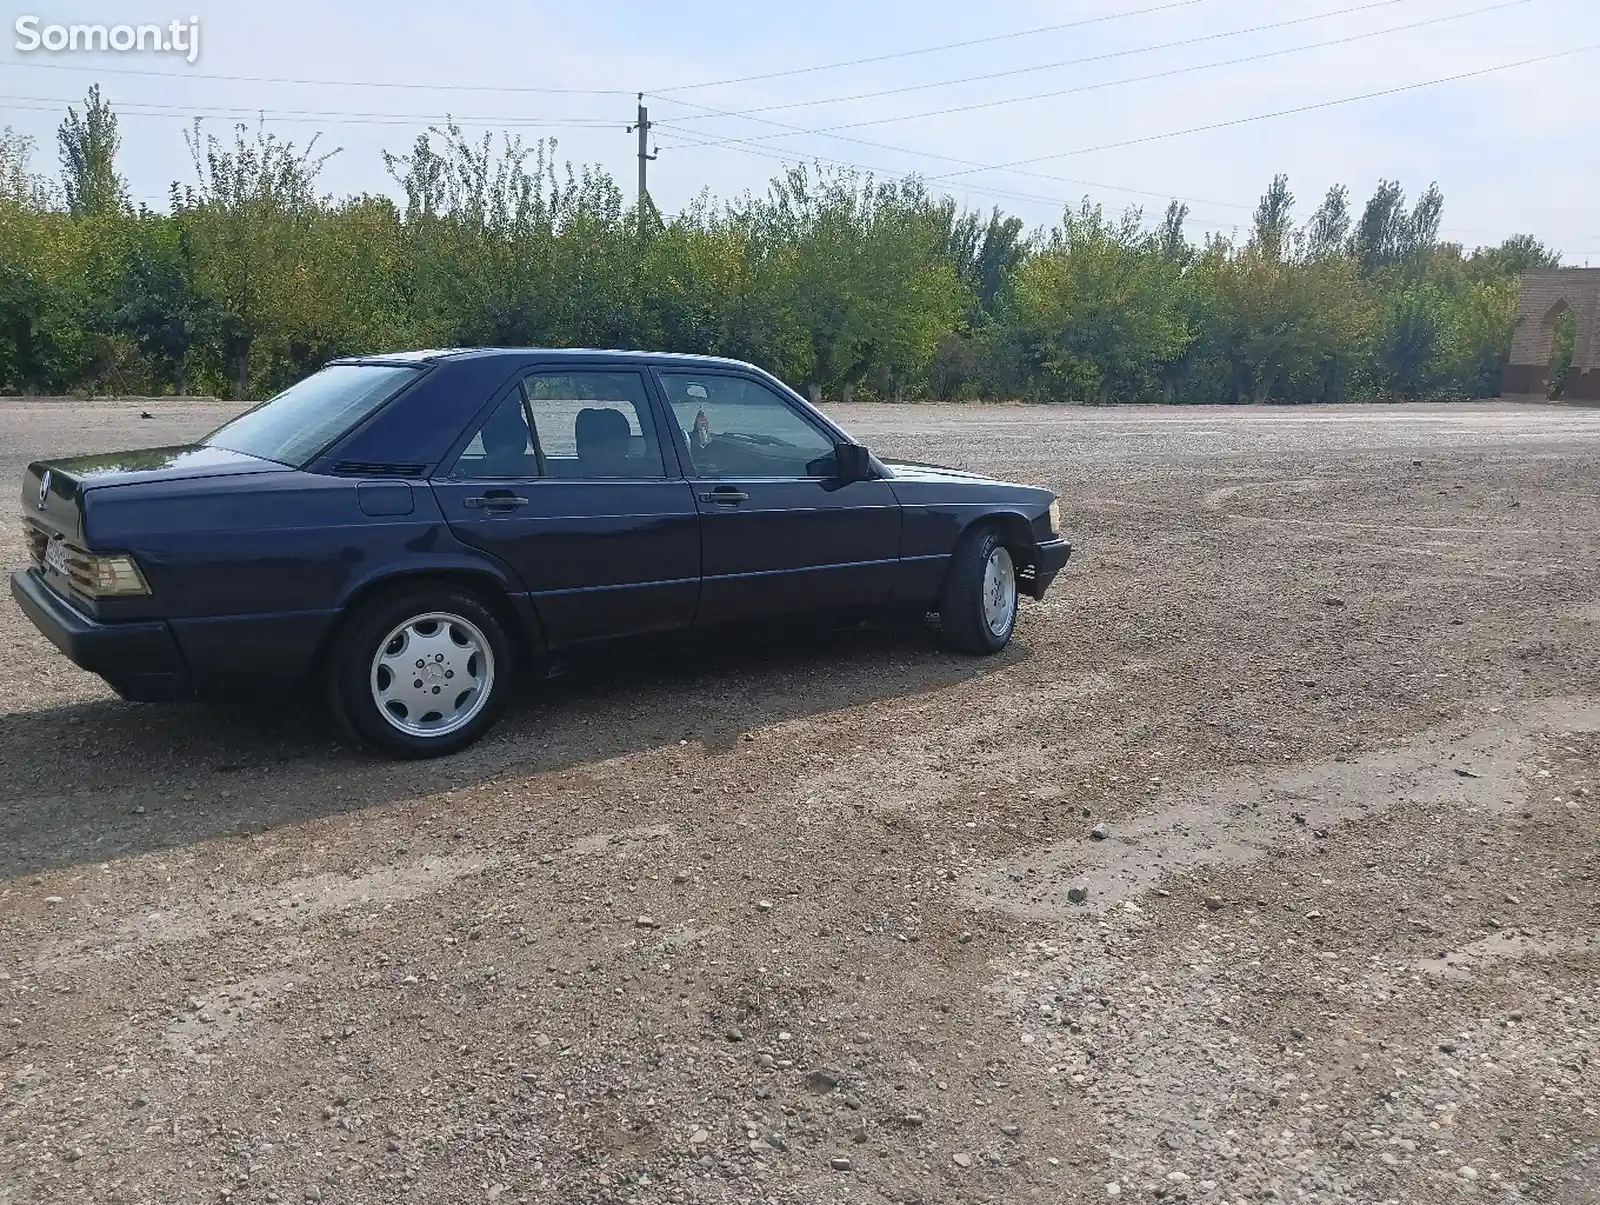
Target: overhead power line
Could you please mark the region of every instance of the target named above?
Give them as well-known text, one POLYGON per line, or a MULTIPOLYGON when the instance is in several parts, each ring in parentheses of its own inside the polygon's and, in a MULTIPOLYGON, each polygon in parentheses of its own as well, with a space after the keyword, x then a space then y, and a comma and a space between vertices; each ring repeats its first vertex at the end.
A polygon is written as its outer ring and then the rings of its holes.
POLYGON ((1198 5, 1206 0, 1177 0, 1158 6, 1105 15, 910 50, 899 51, 837 62, 663 88, 647 94, 659 97, 669 93, 703 89, 782 78, 872 64, 1027 37, 1158 13, 1198 5))
POLYGON ((976 169, 965 169, 929 178, 947 180, 979 170, 1007 170, 1020 166, 1137 145, 1327 109, 1364 101, 1392 96, 1570 57, 1600 49, 1600 42, 1549 54, 1380 90, 1223 121, 1006 162, 976 169))
MULTIPOLYGON (((1234 30, 1221 31, 1168 42, 1153 44, 1042 64, 839 96, 772 104, 736 111, 742 116, 811 107, 850 103, 913 92, 954 86, 1129 57, 1279 29, 1412 2, 1414 0, 1371 0, 1362 4, 1234 30)), ((670 99, 661 93, 654 93, 662 99, 670 99)), ((1532 0, 1517 0, 1524 4, 1532 0)), ((987 103, 1015 103, 1009 101, 987 103)))
MULTIPOLYGON (((1522 5, 1531 0, 1503 0, 1487 7, 1440 16, 1423 21, 1215 62, 1192 65, 1138 76, 1081 85, 1028 99, 1071 94, 1150 81, 1190 73, 1237 65, 1376 38, 1522 5)), ((737 140, 754 144, 803 135, 817 135, 876 149, 957 164, 981 170, 988 166, 974 160, 878 142, 836 132, 866 123, 817 127, 803 127, 764 117, 748 117, 748 120, 784 131, 778 134, 753 136, 737 140)), ((703 111, 705 116, 746 117, 737 111, 716 109, 698 102, 674 101, 703 111)), ((1043 173, 1022 171, 1017 174, 1042 179, 1077 184, 1086 182, 1043 173)), ((678 123, 688 117, 660 123, 663 128, 683 129, 678 123)), ((991 104, 1013 102, 985 102, 991 104)))
MULTIPOLYGON (((339 110, 274 109, 257 106, 196 105, 148 102, 119 102, 114 106, 118 116, 159 117, 189 120, 198 116, 222 116, 255 117, 275 121, 311 121, 358 124, 411 124, 453 121, 463 124, 513 124, 531 126, 558 126, 572 128, 610 128, 619 125, 617 119, 608 117, 454 117, 448 113, 420 114, 379 113, 339 110)), ((12 108, 35 111, 44 110, 58 111, 75 100, 46 97, 0 95, 0 101, 12 108)))
POLYGON ((85 72, 98 75, 154 76, 170 82, 180 80, 202 80, 331 87, 378 88, 405 90, 610 96, 633 95, 633 91, 626 89, 599 89, 513 85, 436 84, 414 81, 368 81, 256 76, 153 69, 109 67, 95 65, 30 60, 26 62, 11 62, 0 64, 0 69, 40 69, 85 72))

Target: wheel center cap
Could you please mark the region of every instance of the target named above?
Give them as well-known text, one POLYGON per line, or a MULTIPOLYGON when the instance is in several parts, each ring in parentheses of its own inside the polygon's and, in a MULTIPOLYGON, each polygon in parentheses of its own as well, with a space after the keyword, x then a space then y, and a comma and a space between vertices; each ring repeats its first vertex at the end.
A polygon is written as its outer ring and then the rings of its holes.
POLYGON ((430 683, 436 683, 441 682, 445 679, 444 667, 437 663, 431 663, 426 666, 423 674, 424 680, 430 683))

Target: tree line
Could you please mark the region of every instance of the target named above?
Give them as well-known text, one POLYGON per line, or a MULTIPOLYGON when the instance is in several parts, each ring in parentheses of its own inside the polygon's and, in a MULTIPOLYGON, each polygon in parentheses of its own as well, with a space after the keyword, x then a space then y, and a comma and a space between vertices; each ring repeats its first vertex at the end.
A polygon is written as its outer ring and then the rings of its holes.
POLYGON ((757 193, 719 202, 707 193, 670 218, 650 208, 644 223, 604 169, 557 164, 554 143, 468 137, 453 124, 421 134, 407 154, 384 154, 396 195, 327 196, 317 189, 326 155, 238 125, 227 139, 187 128, 194 178, 172 185, 166 211, 131 203, 116 164, 121 141, 115 111, 95 87, 59 126, 60 177, 34 173, 32 142, 7 128, 0 137, 0 390, 25 393, 212 394, 242 398, 267 397, 336 356, 424 346, 514 345, 646 348, 729 356, 758 363, 815 398, 1224 403, 1466 398, 1496 395, 1515 322, 1517 273, 1558 264, 1559 257, 1529 236, 1473 251, 1439 237, 1444 198, 1431 186, 1410 204, 1400 184, 1384 180, 1363 206, 1336 186, 1302 223, 1286 177, 1273 179, 1242 238, 1188 238, 1188 207, 1175 200, 1157 223, 1083 202, 1049 228, 1029 232, 1018 217, 964 209, 914 179, 886 182, 849 170, 794 166, 757 193))

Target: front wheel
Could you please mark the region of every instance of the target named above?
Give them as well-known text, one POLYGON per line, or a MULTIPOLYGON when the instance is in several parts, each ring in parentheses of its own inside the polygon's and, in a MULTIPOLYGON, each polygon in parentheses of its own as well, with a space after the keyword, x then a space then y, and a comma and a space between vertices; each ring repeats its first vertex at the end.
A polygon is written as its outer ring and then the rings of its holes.
POLYGON ((965 539, 952 558, 946 583, 939 605, 940 627, 947 641, 956 650, 977 655, 996 654, 1010 642, 1019 605, 1015 562, 996 529, 986 528, 965 539))
POLYGON ((332 685, 336 709, 357 738, 397 757, 424 758, 457 752, 476 741, 495 721, 513 684, 514 660, 512 644, 500 621, 474 594, 458 589, 425 587, 381 600, 360 611, 336 646, 332 685))

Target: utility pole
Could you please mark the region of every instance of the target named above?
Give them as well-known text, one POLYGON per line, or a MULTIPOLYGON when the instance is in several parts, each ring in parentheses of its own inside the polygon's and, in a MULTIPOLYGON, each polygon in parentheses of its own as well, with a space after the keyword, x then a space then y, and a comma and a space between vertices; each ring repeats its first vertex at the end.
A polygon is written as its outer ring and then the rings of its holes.
POLYGON ((653 123, 649 121, 647 108, 643 103, 643 92, 637 94, 637 119, 635 124, 628 127, 628 132, 637 131, 638 143, 637 203, 639 235, 641 242, 647 237, 648 219, 646 204, 648 196, 647 185, 647 163, 657 158, 656 154, 648 152, 648 135, 653 123))

